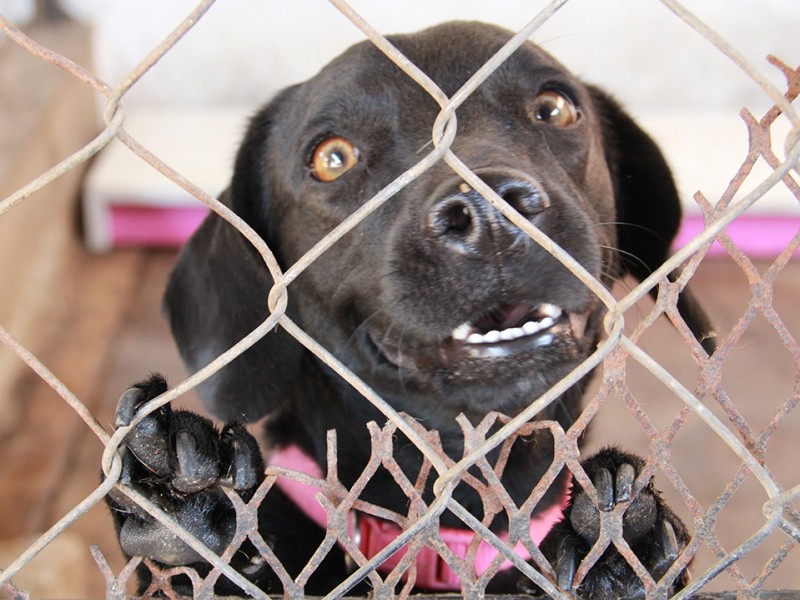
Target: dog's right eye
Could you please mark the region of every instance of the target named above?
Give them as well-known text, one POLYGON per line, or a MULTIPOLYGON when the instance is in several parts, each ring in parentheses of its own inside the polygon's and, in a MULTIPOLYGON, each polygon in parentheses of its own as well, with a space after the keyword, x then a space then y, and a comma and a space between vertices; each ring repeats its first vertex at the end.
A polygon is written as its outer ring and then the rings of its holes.
POLYGON ((534 120, 547 123, 554 126, 563 128, 573 124, 578 120, 580 114, 578 108, 568 95, 556 89, 544 89, 533 100, 532 104, 529 108, 529 114, 534 120))
POLYGON ((333 136, 324 139, 315 146, 312 153, 309 167, 312 176, 319 181, 328 183, 335 180, 343 175, 357 164, 359 157, 359 150, 346 138, 339 136, 333 136))

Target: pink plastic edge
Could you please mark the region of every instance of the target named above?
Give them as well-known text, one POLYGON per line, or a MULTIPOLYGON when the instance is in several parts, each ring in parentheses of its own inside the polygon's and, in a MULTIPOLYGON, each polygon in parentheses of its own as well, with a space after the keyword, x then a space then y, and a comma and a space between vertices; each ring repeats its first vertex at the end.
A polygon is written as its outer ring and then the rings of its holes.
MULTIPOLYGON (((755 216, 740 218, 728 225, 726 232, 736 246, 742 250, 748 257, 756 259, 767 259, 777 257, 800 233, 800 217, 776 216, 755 216)), ((680 249, 703 231, 704 224, 702 217, 695 217, 691 216, 684 219, 681 229, 675 241, 675 247, 680 249)), ((719 257, 728 256, 727 250, 716 240, 709 249, 708 256, 719 257)), ((800 249, 795 249, 793 256, 800 256, 800 249)))
MULTIPOLYGON (((179 247, 190 237, 208 213, 208 209, 204 207, 148 207, 124 205, 115 205, 110 208, 110 221, 113 246, 170 247, 179 247)), ((735 244, 750 258, 771 258, 781 253, 798 234, 800 227, 800 217, 757 216, 738 219, 728 226, 727 232, 735 244)), ((685 219, 675 242, 676 249, 682 247, 703 231, 704 224, 702 218, 690 216, 685 219)), ((720 242, 714 242, 707 255, 716 257, 728 255, 720 242)), ((800 255, 800 249, 794 252, 794 256, 800 255)))
POLYGON ((112 245, 116 247, 162 247, 171 248, 181 246, 199 226, 209 211, 204 207, 150 207, 123 205, 114 205, 109 210, 109 222, 112 245))

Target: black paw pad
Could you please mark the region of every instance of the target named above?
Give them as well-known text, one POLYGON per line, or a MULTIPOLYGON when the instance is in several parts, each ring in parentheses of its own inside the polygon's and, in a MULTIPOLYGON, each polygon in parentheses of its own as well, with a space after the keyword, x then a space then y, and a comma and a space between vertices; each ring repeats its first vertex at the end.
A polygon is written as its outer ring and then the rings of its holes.
MULTIPOLYGON (((638 558, 656 581, 661 580, 688 544, 690 538, 685 526, 663 501, 651 482, 647 482, 641 490, 634 495, 635 482, 646 465, 642 459, 615 449, 607 449, 588 459, 581 466, 589 476, 596 490, 596 502, 576 481, 571 492, 571 502, 565 512, 565 519, 553 528, 541 545, 542 551, 554 567, 556 583, 562 589, 577 592, 579 596, 589 598, 644 597, 644 584, 613 544, 609 545, 581 582, 575 582, 575 576, 580 564, 599 539, 604 513, 616 510, 620 504, 625 505, 622 517, 622 535, 638 558)), ((684 586, 688 576, 685 571, 669 587, 672 594, 684 586)))
MULTIPOLYGON (((225 488, 233 489, 247 502, 264 478, 264 464, 256 441, 243 426, 229 424, 221 432, 207 419, 189 411, 173 410, 168 404, 143 417, 126 435, 123 442, 129 451, 123 454, 123 467, 120 481, 151 500, 186 530, 217 554, 223 552, 234 537, 237 524, 237 515, 225 488)), ((145 556, 165 565, 186 565, 203 561, 201 556, 176 534, 128 498, 122 491, 114 490, 109 494, 108 502, 117 525, 120 543, 124 552, 130 556, 145 556)), ((167 385, 162 377, 155 376, 123 392, 117 407, 116 420, 118 426, 130 426, 145 403, 166 391, 167 385)), ((260 573, 265 567, 256 558, 246 567, 254 573, 260 573)))

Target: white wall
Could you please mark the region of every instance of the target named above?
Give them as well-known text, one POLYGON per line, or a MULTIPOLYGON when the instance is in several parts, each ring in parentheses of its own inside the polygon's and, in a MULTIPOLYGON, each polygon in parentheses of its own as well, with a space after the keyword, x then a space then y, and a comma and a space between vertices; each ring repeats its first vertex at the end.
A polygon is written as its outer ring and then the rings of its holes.
MULTIPOLYGON (((718 199, 745 156, 748 135, 737 113, 743 105, 759 116, 773 103, 736 66, 656 0, 571 0, 533 36, 536 41, 584 79, 607 88, 653 133, 672 164, 686 207, 696 211, 692 196, 699 188, 713 201, 718 199)), ((278 89, 310 77, 334 56, 364 35, 325 0, 219 0, 189 34, 125 96, 127 128, 152 150, 188 176, 202 159, 223 173, 207 189, 214 193, 226 185, 229 163, 251 108, 268 100, 278 89), (232 124, 225 140, 193 149, 174 141, 190 139, 195 120, 180 118, 191 113, 232 124), (135 125, 157 122, 160 114, 173 127, 155 131, 135 125)), ((92 25, 96 73, 114 86, 195 7, 197 0, 60 0, 70 16, 92 25)), ((794 66, 800 65, 800 0, 684 0, 685 5, 721 34, 783 90, 783 77, 764 60, 770 52, 794 66)), ((549 3, 544 0, 350 0, 351 5, 382 33, 406 32, 451 19, 479 19, 518 30, 549 3)), ((779 185, 753 209, 771 213, 798 214, 797 200, 779 185)), ((33 0, 0 0, 0 11, 20 25, 30 21, 33 0)), ((119 162, 105 150, 104 157, 112 181, 131 169, 129 152, 120 152, 119 162)), ((174 187, 135 160, 145 173, 134 179, 140 183, 154 177, 164 188, 147 201, 160 202, 174 187)), ((783 138, 775 136, 778 155, 782 155, 783 138)), ((203 174, 217 172, 205 165, 195 170, 203 174)))
MULTIPOLYGON (((636 110, 731 107, 735 111, 744 104, 766 106, 761 93, 741 72, 656 0, 571 0, 533 38, 585 79, 604 85, 636 110)), ((362 34, 325 0, 220 0, 189 35, 127 96, 127 106, 138 103, 258 104, 286 85, 307 78, 348 45, 362 38, 362 34)), ((193 0, 63 0, 71 15, 96 25, 95 45, 99 72, 108 82, 117 82, 196 5, 193 0)), ((800 3, 796 0, 685 0, 686 4, 767 73, 775 71, 763 59, 772 52, 792 64, 800 64, 800 3)), ((547 3, 543 0, 406 0, 402 2, 379 0, 351 0, 351 5, 384 33, 409 31, 450 19, 480 19, 519 29, 547 3)))
MULTIPOLYGON (((28 23, 33 19, 35 12, 35 5, 34 0, 0 0, 0 14, 2 14, 11 22, 18 26, 22 26, 28 23)), ((0 45, 4 40, 4 36, 0 33, 0 45)))

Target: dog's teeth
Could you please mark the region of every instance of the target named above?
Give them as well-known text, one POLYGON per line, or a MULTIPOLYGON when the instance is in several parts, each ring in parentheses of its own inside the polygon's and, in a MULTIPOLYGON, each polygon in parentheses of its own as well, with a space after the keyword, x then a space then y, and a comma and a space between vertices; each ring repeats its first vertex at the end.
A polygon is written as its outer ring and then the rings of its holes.
POLYGON ((537 340, 537 345, 541 347, 546 346, 552 344, 554 340, 554 336, 552 334, 548 334, 541 337, 541 338, 537 340))
POLYGON ((491 330, 484 335, 484 338, 487 343, 495 343, 501 340, 501 335, 499 331, 495 330, 491 330))
POLYGON ((538 322, 529 321, 524 324, 522 328, 523 332, 527 335, 532 335, 538 332, 541 328, 538 322))
POLYGON ((531 335, 548 328, 552 326, 556 322, 552 317, 546 317, 540 321, 531 321, 527 322, 523 325, 522 329, 526 335, 531 335))
POLYGON ((458 327, 452 332, 451 337, 457 340, 467 340, 471 333, 473 328, 466 322, 458 327))
POLYGON ((537 307, 538 311, 551 318, 554 320, 560 317, 563 311, 558 307, 551 304, 546 303, 537 307))
MULTIPOLYGON (((450 336, 455 340, 473 344, 495 344, 502 341, 511 341, 536 334, 553 326, 558 318, 563 314, 560 308, 551 304, 543 304, 536 308, 539 313, 545 315, 539 320, 529 321, 518 327, 511 327, 501 330, 493 330, 483 333, 477 332, 475 326, 468 323, 464 323, 453 330, 450 336)), ((546 337, 539 341, 541 346, 552 342, 552 336, 546 337)))
POLYGON ((500 332, 501 339, 508 341, 516 339, 525 335, 525 334, 522 328, 510 328, 500 332))

